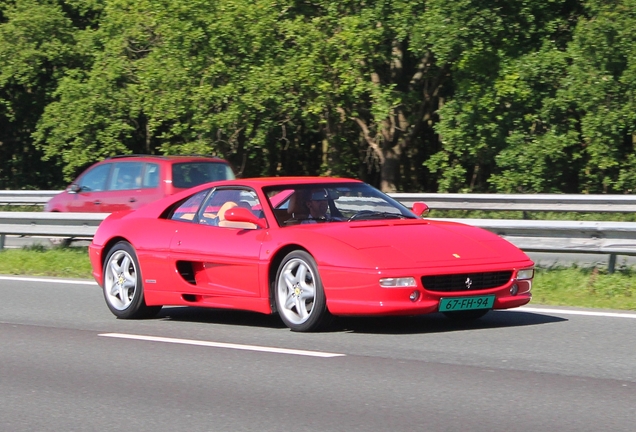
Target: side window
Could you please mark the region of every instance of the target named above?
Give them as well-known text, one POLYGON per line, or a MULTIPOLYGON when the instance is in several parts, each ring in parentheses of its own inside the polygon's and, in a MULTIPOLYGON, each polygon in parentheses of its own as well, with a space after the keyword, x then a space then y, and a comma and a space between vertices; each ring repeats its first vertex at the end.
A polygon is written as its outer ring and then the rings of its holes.
POLYGON ((198 192, 187 199, 175 208, 171 214, 170 219, 179 221, 192 222, 197 222, 197 217, 196 217, 202 202, 209 191, 209 189, 198 192))
POLYGON ((106 184, 111 166, 113 164, 103 164, 90 169, 79 179, 78 184, 81 188, 82 191, 102 191, 106 189, 106 184))
POLYGON ((142 172, 144 164, 140 162, 120 162, 114 164, 113 172, 110 181, 109 190, 124 190, 137 189, 141 188, 142 180, 142 172))
POLYGON ((154 188, 158 187, 159 183, 160 176, 159 169, 159 165, 152 163, 146 163, 142 185, 143 188, 154 188))
POLYGON ((216 226, 232 228, 257 229, 255 224, 244 222, 233 222, 225 220, 225 212, 230 209, 236 207, 242 207, 248 209, 256 215, 260 215, 260 204, 256 194, 253 190, 247 189, 229 189, 217 188, 207 199, 202 208, 200 223, 216 226))

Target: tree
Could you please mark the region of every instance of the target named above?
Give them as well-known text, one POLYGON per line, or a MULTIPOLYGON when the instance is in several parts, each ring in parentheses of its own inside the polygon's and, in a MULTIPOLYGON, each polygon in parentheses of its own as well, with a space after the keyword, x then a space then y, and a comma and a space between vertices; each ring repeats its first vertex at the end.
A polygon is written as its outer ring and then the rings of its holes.
POLYGON ((45 106, 51 101, 58 81, 63 75, 65 70, 81 62, 83 58, 77 47, 78 31, 90 25, 94 12, 89 1, 51 1, 17 0, 0 2, 0 90, 0 158, 3 162, 0 166, 0 188, 21 188, 26 185, 37 188, 59 187, 62 183, 61 171, 54 169, 54 164, 43 161, 43 153, 33 145, 32 135, 45 106))
POLYGON ((507 147, 499 156, 500 173, 492 176, 492 182, 499 190, 512 191, 607 193, 628 192, 633 191, 636 175, 634 94, 636 52, 634 48, 636 33, 633 29, 636 23, 634 9, 636 2, 630 0, 613 2, 591 1, 585 3, 586 7, 575 21, 571 41, 558 49, 545 49, 525 69, 538 71, 534 80, 540 83, 551 83, 549 91, 535 91, 535 101, 526 115, 527 121, 517 121, 518 127, 507 141, 507 147))
POLYGON ((61 160, 67 180, 94 160, 120 153, 214 153, 231 161, 242 175, 323 174, 359 177, 388 191, 402 190, 560 192, 625 191, 636 181, 634 147, 633 10, 635 0, 609 2, 566 0, 483 1, 329 0, 111 0, 104 2, 18 0, 4 3, 0 36, 11 42, 0 46, 0 57, 17 65, 0 72, 1 120, 19 140, 31 149, 30 136, 36 138, 35 156, 61 160), (16 24, 32 11, 44 11, 23 38, 16 24), (38 101, 36 110, 17 111, 23 100, 38 101), (28 42, 33 50, 13 49, 28 42), (17 124, 29 126, 18 133, 17 124))
POLYGON ((460 31, 455 39, 460 50, 452 69, 454 85, 453 97, 439 110, 440 122, 437 128, 443 143, 441 150, 426 162, 426 167, 439 175, 439 190, 444 191, 483 192, 497 190, 509 192, 537 191, 567 183, 567 177, 555 175, 562 168, 560 162, 552 159, 553 154, 558 153, 563 141, 551 139, 544 131, 558 129, 568 122, 567 115, 548 114, 550 98, 554 98, 560 87, 560 81, 567 73, 567 47, 572 38, 573 27, 581 12, 576 1, 548 1, 499 2, 495 8, 475 1, 471 7, 455 9, 452 3, 447 7, 456 12, 450 14, 460 31), (529 150, 530 142, 534 143, 533 149, 529 150), (547 139, 535 140, 540 135, 547 139))
POLYGON ((447 68, 438 68, 428 45, 410 46, 423 24, 419 22, 425 2, 381 1, 362 7, 357 2, 223 1, 212 4, 206 1, 160 0, 111 0, 104 10, 99 28, 92 41, 93 64, 68 71, 55 93, 57 100, 47 106, 35 137, 48 156, 63 155, 67 177, 95 158, 133 151, 172 153, 216 153, 231 160, 249 174, 327 174, 365 176, 364 162, 381 173, 381 185, 384 190, 396 190, 401 183, 418 185, 417 174, 408 173, 401 182, 400 167, 419 151, 418 139, 436 140, 432 126, 441 88, 447 77, 447 68))
POLYGON ((571 61, 567 79, 562 82, 563 90, 559 93, 557 101, 562 106, 569 105, 572 121, 572 136, 576 131, 577 140, 572 142, 581 166, 577 178, 579 192, 594 193, 623 193, 633 191, 636 183, 636 74, 636 0, 625 0, 608 2, 594 0, 586 3, 588 15, 578 21, 573 41, 569 46, 568 54, 571 61))
MULTIPOLYGON (((56 91, 57 100, 47 106, 36 135, 38 142, 49 156, 60 154, 65 158, 67 176, 92 160, 119 153, 213 153, 243 163, 240 159, 243 155, 256 160, 255 167, 263 167, 256 150, 267 150, 266 142, 271 130, 286 122, 286 97, 279 74, 279 42, 272 37, 278 15, 266 7, 267 2, 227 1, 212 4, 208 1, 112 0, 104 10, 99 28, 91 40, 92 64, 68 72, 56 91)), ((259 168, 251 168, 254 175, 262 174, 259 168)))

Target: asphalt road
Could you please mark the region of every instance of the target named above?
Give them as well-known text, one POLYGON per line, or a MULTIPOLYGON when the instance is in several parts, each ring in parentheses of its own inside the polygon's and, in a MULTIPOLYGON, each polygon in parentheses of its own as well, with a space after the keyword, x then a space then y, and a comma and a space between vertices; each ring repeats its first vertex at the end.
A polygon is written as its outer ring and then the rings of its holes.
POLYGON ((139 321, 116 320, 106 308, 100 289, 92 282, 0 277, 0 431, 402 431, 632 431, 636 429, 636 314, 572 309, 521 308, 515 311, 492 312, 477 323, 461 327, 437 315, 412 318, 349 318, 337 320, 329 331, 315 334, 292 333, 276 317, 243 312, 165 307, 158 319, 139 321))

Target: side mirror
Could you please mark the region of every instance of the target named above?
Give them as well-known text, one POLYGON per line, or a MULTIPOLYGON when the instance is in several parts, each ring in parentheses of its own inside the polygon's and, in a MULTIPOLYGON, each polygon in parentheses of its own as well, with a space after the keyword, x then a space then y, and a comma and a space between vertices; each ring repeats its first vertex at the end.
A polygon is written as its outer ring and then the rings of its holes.
POLYGON ((74 193, 78 193, 81 191, 81 187, 77 184, 76 183, 72 183, 69 187, 69 192, 74 193))
POLYGON ((239 207, 234 207, 225 212, 225 220, 231 222, 240 222, 244 223, 253 224, 261 228, 266 229, 267 225, 265 220, 260 218, 255 215, 249 210, 245 208, 239 207))
POLYGON ((418 216, 418 217, 422 217, 428 214, 429 210, 429 209, 428 205, 423 202, 415 202, 412 207, 412 212, 418 216))

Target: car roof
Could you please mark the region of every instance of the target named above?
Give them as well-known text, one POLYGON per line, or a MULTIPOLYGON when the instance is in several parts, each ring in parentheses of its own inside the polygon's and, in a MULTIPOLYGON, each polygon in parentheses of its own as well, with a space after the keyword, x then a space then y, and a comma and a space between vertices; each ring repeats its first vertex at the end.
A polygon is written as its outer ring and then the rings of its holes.
POLYGON ((218 181, 214 182, 216 186, 225 186, 238 185, 247 186, 255 188, 260 188, 268 186, 302 185, 341 183, 363 183, 362 181, 349 178, 330 177, 308 176, 284 176, 280 177, 270 177, 244 178, 232 180, 218 181))
POLYGON ((150 160, 168 162, 191 162, 204 161, 228 163, 227 161, 216 156, 200 155, 156 155, 136 154, 131 155, 122 155, 112 156, 105 159, 101 162, 119 161, 124 160, 122 161, 145 159, 150 160))

